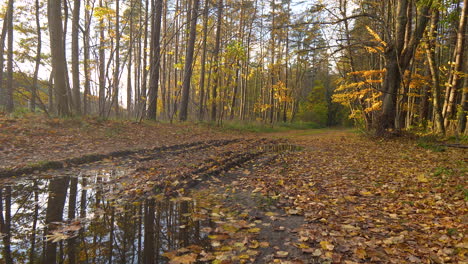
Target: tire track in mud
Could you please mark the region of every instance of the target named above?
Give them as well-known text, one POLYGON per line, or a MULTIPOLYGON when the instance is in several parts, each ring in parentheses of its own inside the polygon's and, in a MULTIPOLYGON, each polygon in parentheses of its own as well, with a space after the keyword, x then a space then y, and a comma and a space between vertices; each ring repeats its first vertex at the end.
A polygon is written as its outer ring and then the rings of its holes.
POLYGON ((103 160, 109 158, 116 158, 129 157, 137 155, 150 155, 145 159, 149 160, 157 158, 162 154, 170 154, 177 155, 186 151, 193 147, 196 150, 207 148, 211 146, 219 146, 237 142, 240 139, 234 139, 232 140, 222 140, 200 141, 188 143, 173 145, 157 147, 150 149, 128 150, 117 151, 104 154, 92 154, 61 160, 40 162, 23 167, 2 169, 0 171, 0 179, 16 176, 21 176, 27 174, 31 174, 48 170, 57 170, 70 167, 74 167, 103 160))

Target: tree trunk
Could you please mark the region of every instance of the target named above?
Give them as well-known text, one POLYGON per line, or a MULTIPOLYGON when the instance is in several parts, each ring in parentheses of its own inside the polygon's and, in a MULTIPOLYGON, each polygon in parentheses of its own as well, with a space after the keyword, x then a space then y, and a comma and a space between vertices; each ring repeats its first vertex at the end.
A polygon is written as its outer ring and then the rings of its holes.
POLYGON ((67 95, 66 70, 65 50, 63 40, 63 34, 61 4, 61 0, 48 0, 48 18, 50 34, 50 41, 52 60, 52 67, 54 74, 54 88, 58 114, 61 116, 68 116, 70 113, 67 95))
POLYGON ((120 0, 116 0, 116 9, 115 32, 116 36, 115 45, 115 62, 113 76, 113 98, 112 103, 114 104, 115 114, 117 116, 119 116, 119 91, 120 69, 120 35, 121 37, 120 28, 120 0))
POLYGON ((163 0, 156 0, 155 7, 154 16, 152 24, 153 25, 152 34, 152 57, 150 71, 151 69, 150 76, 149 99, 148 116, 149 119, 156 120, 157 114, 157 110, 158 90, 159 86, 160 64, 160 57, 161 49, 160 44, 161 22, 162 14, 163 0))
POLYGON ((465 58, 464 59, 465 39, 466 31, 468 0, 464 0, 463 7, 461 12, 459 25, 457 35, 457 39, 455 48, 454 53, 454 61, 451 72, 450 79, 447 83, 447 90, 450 90, 448 98, 446 98, 446 104, 444 116, 444 124, 447 129, 447 127, 451 118, 453 118, 455 110, 455 103, 457 91, 461 83, 460 81, 461 77, 460 73, 462 70, 465 58))
POLYGON ((402 0, 398 2, 396 14, 397 12, 395 35, 395 39, 389 44, 385 53, 386 63, 386 72, 383 84, 383 100, 382 109, 376 125, 376 134, 382 136, 387 129, 395 128, 397 95, 400 91, 400 86, 402 78, 402 74, 408 69, 410 62, 414 56, 414 52, 418 45, 421 39, 427 24, 428 20, 429 7, 432 1, 427 2, 418 9, 418 22, 410 38, 409 43, 405 43, 406 28, 407 18, 408 1, 402 0))
POLYGON ((81 104, 80 85, 80 81, 79 74, 80 76, 79 61, 79 34, 80 28, 79 30, 80 24, 79 26, 80 18, 80 4, 82 0, 75 0, 74 5, 72 23, 72 64, 73 94, 72 99, 73 97, 73 102, 74 110, 76 114, 81 114, 81 104))
POLYGON ((14 91, 13 82, 13 16, 14 0, 9 0, 8 5, 8 16, 7 14, 8 24, 7 28, 8 36, 8 41, 7 46, 8 44, 7 65, 7 86, 6 107, 6 112, 12 112, 14 108, 13 95, 13 89, 14 91))
MULTIPOLYGON (((105 34, 105 24, 102 18, 99 22, 99 40, 100 38, 99 45, 99 116, 104 118, 105 114, 106 96, 105 92, 106 88, 106 74, 105 51, 106 47, 105 34)), ((99 0, 99 7, 104 8, 103 4, 103 0, 99 0)))
POLYGON ((434 121, 436 129, 436 133, 440 133, 445 134, 445 129, 443 121, 441 100, 440 87, 438 66, 436 64, 435 55, 437 31, 437 27, 439 19, 439 12, 436 10, 434 10, 431 16, 431 24, 429 32, 429 36, 428 47, 426 48, 426 52, 428 64, 430 71, 432 82, 433 103, 435 120, 434 121))
POLYGON ((217 101, 217 88, 219 81, 219 68, 220 66, 219 57, 221 37, 221 33, 223 6, 223 0, 219 0, 218 3, 217 20, 216 39, 214 52, 213 61, 216 65, 213 73, 214 77, 212 90, 211 101, 211 121, 214 122, 216 121, 217 104, 216 99, 217 101))
MULTIPOLYGON (((90 90, 91 80, 89 63, 90 61, 90 38, 91 12, 85 7, 85 20, 83 36, 84 59, 83 67, 84 65, 85 84, 83 98, 83 114, 86 115, 90 113, 90 106, 89 101, 91 97, 90 90)), ((86 6, 89 6, 91 0, 86 0, 86 6)))
POLYGON ((132 65, 133 37, 133 19, 134 1, 130 0, 130 9, 129 20, 130 18, 129 24, 130 22, 129 29, 128 51, 127 73, 127 114, 129 118, 131 116, 132 108, 132 65))
POLYGON ((187 121, 188 105, 190 88, 191 80, 193 69, 192 65, 193 63, 194 51, 196 32, 196 26, 198 15, 199 0, 194 0, 194 3, 192 11, 190 27, 190 32, 186 55, 184 71, 184 79, 183 84, 181 106, 179 116, 179 121, 187 121))
POLYGON ((35 69, 33 79, 33 83, 31 89, 31 98, 30 109, 33 113, 35 111, 38 83, 38 75, 40 66, 41 58, 42 38, 41 34, 40 13, 40 9, 39 0, 35 0, 35 17, 36 21, 37 43, 36 55, 35 64, 36 62, 35 69))
MULTIPOLYGON (((461 108, 460 112, 458 114, 458 134, 462 135, 463 134, 467 132, 466 129, 467 124, 468 106, 468 77, 464 76, 464 81, 462 87, 461 108)), ((465 60, 465 71, 463 72, 466 72, 468 65, 468 64, 465 60)))
POLYGON ((205 86, 205 82, 206 60, 207 46, 208 24, 209 2, 210 1, 206 0, 205 1, 204 6, 203 17, 203 32, 202 51, 201 62, 200 83, 199 87, 200 91, 199 108, 199 112, 198 116, 199 122, 203 120, 204 112, 204 108, 205 86))
POLYGON ((4 58, 5 42, 7 34, 8 22, 8 10, 7 10, 3 24, 2 31, 0 37, 0 107, 4 108, 5 106, 6 108, 6 103, 7 93, 5 88, 3 84, 4 62, 4 58))
POLYGON ((148 52, 147 54, 148 39, 149 17, 148 11, 149 9, 149 0, 145 0, 145 24, 144 29, 145 27, 143 50, 143 65, 142 69, 143 71, 142 75, 141 94, 141 98, 139 98, 140 103, 139 108, 140 110, 141 108, 141 117, 139 118, 143 118, 146 116, 147 94, 147 81, 148 77, 147 62, 147 58, 148 52))

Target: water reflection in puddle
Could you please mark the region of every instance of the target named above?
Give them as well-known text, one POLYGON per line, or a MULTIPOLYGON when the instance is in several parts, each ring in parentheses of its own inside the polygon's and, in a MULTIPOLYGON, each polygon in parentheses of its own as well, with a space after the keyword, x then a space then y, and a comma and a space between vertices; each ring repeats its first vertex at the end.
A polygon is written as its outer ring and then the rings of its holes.
POLYGON ((209 245, 207 236, 202 230, 212 224, 199 213, 196 201, 177 201, 148 199, 138 200, 118 199, 110 194, 120 186, 110 182, 124 172, 108 171, 99 171, 90 176, 69 177, 29 180, 21 180, 7 184, 0 184, 0 221, 1 225, 0 236, 0 263, 45 263, 49 264, 58 263, 165 263, 166 259, 161 255, 165 252, 191 245, 205 247, 209 245))

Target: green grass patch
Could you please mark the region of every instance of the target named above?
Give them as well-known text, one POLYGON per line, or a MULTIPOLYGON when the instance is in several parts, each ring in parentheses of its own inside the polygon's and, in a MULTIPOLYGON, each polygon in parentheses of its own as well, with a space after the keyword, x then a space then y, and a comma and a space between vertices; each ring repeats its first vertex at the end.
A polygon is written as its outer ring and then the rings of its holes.
MULTIPOLYGON (((261 133, 269 133, 286 131, 293 130, 303 130, 320 129, 325 128, 313 122, 282 123, 270 124, 254 122, 237 122, 231 121, 233 122, 226 122, 219 126, 218 126, 221 130, 230 131, 248 132, 261 133)), ((209 126, 215 126, 215 124, 211 123, 205 123, 209 126)))
POLYGON ((447 149, 446 148, 445 146, 441 146, 437 140, 438 140, 438 137, 434 135, 428 135, 420 137, 417 141, 417 146, 430 150, 434 152, 443 152, 447 149))

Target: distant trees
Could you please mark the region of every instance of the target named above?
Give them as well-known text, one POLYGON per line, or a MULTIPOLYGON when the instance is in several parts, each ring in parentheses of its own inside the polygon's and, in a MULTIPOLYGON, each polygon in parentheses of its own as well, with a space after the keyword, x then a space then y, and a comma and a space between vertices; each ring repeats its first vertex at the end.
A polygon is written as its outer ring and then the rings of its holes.
POLYGON ((20 12, 31 12, 36 21, 24 21, 9 8, 13 0, 0 10, 4 18, 0 38, 0 87, 2 108, 11 112, 14 103, 21 107, 28 101, 31 111, 38 104, 42 110, 63 115, 78 114, 137 118, 193 120, 221 123, 225 120, 238 120, 271 123, 304 120, 306 109, 316 109, 325 106, 328 125, 344 123, 346 110, 355 123, 379 134, 417 127, 440 133, 465 133, 466 129, 466 57, 466 0, 444 0, 354 1, 342 0, 328 3, 312 1, 298 5, 290 0, 245 0, 233 1, 215 0, 99 0, 73 1, 70 6, 62 0, 49 0, 49 20, 42 19, 45 0, 30 0, 16 3, 20 12), (42 83, 52 72, 53 88, 49 93, 42 83), (49 26, 51 48, 41 44, 48 32, 40 29, 49 26), (21 88, 15 79, 34 80, 21 88), (309 100, 318 91, 324 103, 309 100), (14 65, 13 56, 18 56, 21 65, 14 65), (68 57, 71 65, 71 77, 68 81, 68 57), (60 44, 69 34, 72 41, 60 44), (16 46, 21 46, 21 52, 12 53, 16 46), (34 62, 34 67, 21 67, 34 62), (325 89, 315 89, 318 83, 325 89))

